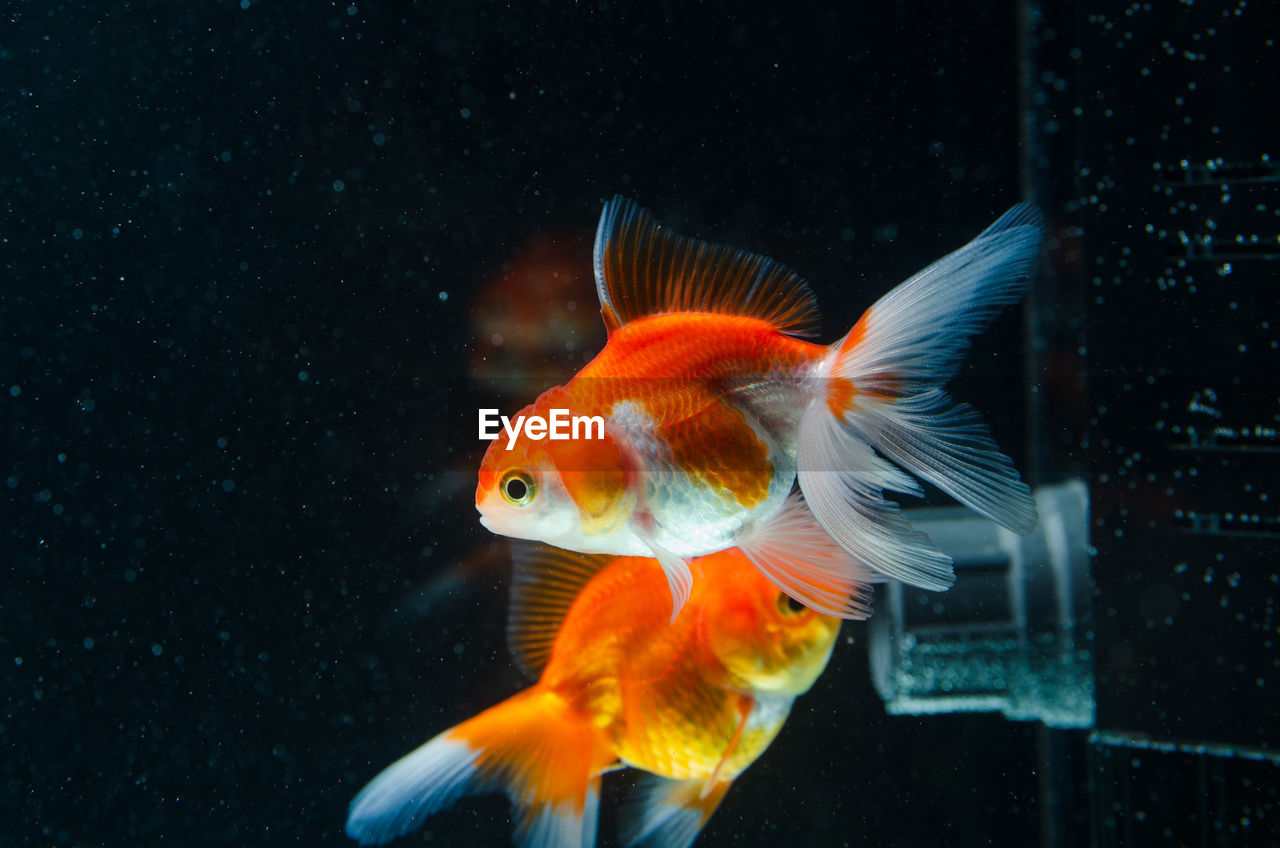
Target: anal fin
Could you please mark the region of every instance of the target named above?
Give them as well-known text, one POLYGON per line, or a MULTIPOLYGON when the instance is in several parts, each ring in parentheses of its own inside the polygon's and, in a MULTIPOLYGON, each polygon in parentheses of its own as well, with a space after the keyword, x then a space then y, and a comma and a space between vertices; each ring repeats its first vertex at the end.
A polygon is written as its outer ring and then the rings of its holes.
POLYGON ((675 780, 647 774, 638 781, 636 792, 619 814, 622 843, 629 848, 688 848, 698 836, 732 784, 732 780, 717 780, 711 783, 698 779, 675 780))
POLYGON ((808 607, 822 613, 848 619, 866 619, 870 614, 871 583, 884 581, 883 577, 859 561, 833 540, 818 522, 799 493, 793 492, 778 513, 766 521, 748 528, 738 539, 738 545, 750 561, 767 577, 786 593, 808 607))
POLYGON ((743 694, 736 703, 739 721, 716 766, 706 779, 669 779, 650 774, 640 778, 635 794, 620 813, 621 840, 629 848, 688 848, 695 840, 725 796, 735 776, 725 776, 725 767, 735 753, 755 707, 755 699, 743 694))

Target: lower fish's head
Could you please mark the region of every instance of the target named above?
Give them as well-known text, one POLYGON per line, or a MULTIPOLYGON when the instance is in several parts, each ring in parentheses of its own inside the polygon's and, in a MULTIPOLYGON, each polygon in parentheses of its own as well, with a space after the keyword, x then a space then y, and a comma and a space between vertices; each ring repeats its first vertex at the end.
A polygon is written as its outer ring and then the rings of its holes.
POLYGON ((735 548, 701 559, 705 580, 704 633, 709 647, 728 673, 734 685, 745 691, 798 695, 808 690, 827 666, 842 620, 812 610, 787 595, 765 577, 735 548), (726 567, 722 569, 707 569, 707 563, 719 557, 726 567))
MULTIPOLYGON (((483 526, 495 533, 515 538, 539 541, 574 551, 590 553, 625 553, 620 547, 630 536, 622 531, 635 511, 636 495, 616 444, 602 429, 587 439, 581 430, 565 429, 570 438, 550 439, 550 431, 524 425, 510 438, 505 432, 490 444, 480 467, 475 501, 483 526)), ((525 421, 529 421, 544 404, 538 403, 521 411, 525 421)))

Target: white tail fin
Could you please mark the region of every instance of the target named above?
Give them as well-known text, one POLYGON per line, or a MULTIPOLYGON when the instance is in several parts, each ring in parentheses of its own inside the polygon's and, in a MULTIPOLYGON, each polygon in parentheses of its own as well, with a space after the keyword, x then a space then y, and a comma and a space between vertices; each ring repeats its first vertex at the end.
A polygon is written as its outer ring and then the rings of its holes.
POLYGON ((918 495, 918 485, 880 457, 928 481, 976 511, 1019 533, 1028 533, 1038 520, 1029 489, 1020 479, 1009 458, 1000 453, 975 410, 953 402, 941 387, 956 372, 974 334, 982 330, 1000 309, 1020 299, 1035 263, 1043 234, 1042 218, 1034 206, 1014 206, 970 243, 933 264, 882 297, 832 349, 821 396, 811 403, 801 423, 798 460, 800 486, 821 526, 850 553, 881 573, 925 588, 944 589, 954 580, 949 559, 906 522, 896 505, 881 497, 886 488, 918 495))
POLYGON ((477 789, 475 759, 479 753, 462 741, 450 738, 447 732, 436 737, 385 769, 358 794, 350 806, 346 829, 347 835, 365 845, 381 845, 419 828, 427 817, 451 806, 461 797, 477 789))
POLYGON ((350 807, 345 832, 363 845, 377 845, 391 841, 419 827, 428 816, 447 808, 466 794, 505 789, 516 811, 516 842, 529 848, 593 848, 596 840, 601 772, 613 762, 612 754, 599 730, 572 710, 554 693, 535 686, 439 735, 384 770, 357 795, 350 807))

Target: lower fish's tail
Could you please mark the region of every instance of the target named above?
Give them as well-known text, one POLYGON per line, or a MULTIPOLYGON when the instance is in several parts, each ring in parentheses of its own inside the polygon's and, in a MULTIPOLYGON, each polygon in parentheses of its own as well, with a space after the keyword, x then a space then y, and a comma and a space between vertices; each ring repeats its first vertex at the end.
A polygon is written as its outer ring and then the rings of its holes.
POLYGON ((532 848, 591 848, 595 845, 599 804, 600 775, 614 760, 602 732, 558 695, 540 686, 535 686, 442 733, 382 771, 352 800, 346 825, 347 834, 364 845, 380 845, 417 829, 427 817, 450 806, 466 794, 505 790, 514 805, 517 843, 532 848))
POLYGON ((799 482, 806 500, 823 529, 849 553, 881 574, 924 588, 945 589, 954 581, 950 558, 935 548, 925 535, 912 529, 896 504, 882 497, 885 490, 922 495, 920 485, 905 471, 927 480, 969 507, 1017 533, 1029 533, 1038 521, 1034 501, 1009 458, 1000 452, 974 408, 952 400, 942 387, 959 368, 973 335, 982 330, 1000 309, 1020 299, 1035 265, 1044 230, 1041 214, 1031 205, 1014 206, 971 242, 923 270, 878 300, 843 339, 833 345, 821 373, 825 377, 801 420, 798 452, 799 482))

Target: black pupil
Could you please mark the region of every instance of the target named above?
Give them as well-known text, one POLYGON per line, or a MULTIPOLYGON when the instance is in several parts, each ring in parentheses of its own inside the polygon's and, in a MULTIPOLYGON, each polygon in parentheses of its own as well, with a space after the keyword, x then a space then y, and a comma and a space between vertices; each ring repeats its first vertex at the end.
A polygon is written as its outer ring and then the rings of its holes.
POLYGON ((518 478, 510 478, 506 484, 506 491, 507 495, 511 500, 518 501, 523 500, 526 496, 528 492, 527 484, 522 480, 518 478))
POLYGON ((797 613, 805 609, 804 605, 795 599, 784 593, 783 598, 787 610, 793 613, 797 613))

